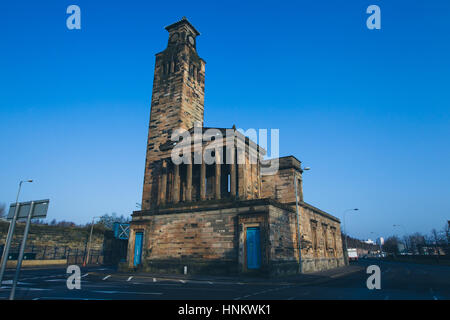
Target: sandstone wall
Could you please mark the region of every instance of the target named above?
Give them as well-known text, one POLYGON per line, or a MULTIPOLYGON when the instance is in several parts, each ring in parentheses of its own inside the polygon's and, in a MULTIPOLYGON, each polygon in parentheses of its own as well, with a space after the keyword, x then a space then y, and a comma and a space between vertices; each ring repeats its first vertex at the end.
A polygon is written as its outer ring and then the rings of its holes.
MULTIPOLYGON (((136 232, 144 232, 142 270, 165 273, 182 273, 184 265, 188 267, 189 273, 202 273, 233 274, 243 272, 254 272, 246 269, 246 227, 260 226, 261 260, 261 269, 259 273, 276 275, 283 274, 295 274, 299 271, 297 232, 297 213, 292 207, 267 199, 255 200, 232 202, 223 201, 215 203, 216 209, 207 203, 190 207, 166 208, 156 213, 141 213, 132 220, 128 252, 128 268, 133 268, 134 250, 134 239, 136 232)), ((302 260, 305 272, 327 269, 340 264, 342 249, 336 242, 337 250, 334 251, 331 228, 336 228, 338 233, 339 224, 304 204, 305 213, 301 214, 302 260), (314 221, 328 225, 327 242, 317 233, 317 254, 312 251, 312 232, 308 224, 314 221)))
POLYGON ((188 265, 191 271, 214 273, 215 269, 225 270, 233 273, 237 273, 237 244, 236 211, 228 209, 202 212, 156 215, 132 225, 130 236, 128 255, 128 260, 131 266, 134 256, 134 239, 136 232, 144 232, 143 256, 144 264, 143 268, 149 271, 172 272, 181 273, 184 265, 188 265))
POLYGON ((330 217, 321 211, 305 203, 301 203, 300 208, 300 227, 302 239, 302 254, 303 272, 315 271, 328 269, 345 265, 344 261, 340 226, 340 222, 333 217, 330 217))

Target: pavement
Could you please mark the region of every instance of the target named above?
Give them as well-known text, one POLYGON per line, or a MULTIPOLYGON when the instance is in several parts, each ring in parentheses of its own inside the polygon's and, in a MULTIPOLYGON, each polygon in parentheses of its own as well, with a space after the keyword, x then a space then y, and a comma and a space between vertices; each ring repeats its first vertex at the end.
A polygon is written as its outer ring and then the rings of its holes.
MULTIPOLYGON (((186 300, 310 300, 314 299, 363 300, 396 300, 401 299, 450 300, 450 266, 427 265, 399 262, 390 262, 378 260, 361 260, 348 266, 327 271, 288 277, 268 278, 222 276, 180 275, 160 275, 145 273, 119 273, 114 268, 98 267, 81 268, 81 288, 69 290, 66 284, 68 275, 65 268, 29 269, 22 271, 16 294, 16 299, 37 300, 186 300), (368 290, 366 283, 368 276, 366 270, 369 265, 378 265, 381 270, 381 289, 368 290)), ((13 270, 6 272, 0 291, 0 299, 8 299, 13 275, 13 270)))

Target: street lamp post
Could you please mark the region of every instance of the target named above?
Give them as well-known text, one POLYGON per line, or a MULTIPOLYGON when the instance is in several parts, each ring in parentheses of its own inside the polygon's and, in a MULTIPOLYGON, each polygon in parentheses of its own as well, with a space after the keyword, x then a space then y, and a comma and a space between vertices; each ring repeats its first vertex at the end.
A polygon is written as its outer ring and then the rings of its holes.
MULTIPOLYGON (((298 272, 302 274, 302 270, 301 251, 301 242, 300 223, 300 214, 298 202, 298 192, 297 179, 294 173, 295 198, 296 200, 297 225, 297 238, 299 261, 299 267, 298 272)), ((306 171, 310 170, 309 166, 302 169, 306 171)))
POLYGON ((346 258, 347 264, 348 262, 348 254, 347 249, 348 251, 348 247, 347 236, 348 238, 346 227, 346 221, 345 216, 346 218, 346 213, 350 211, 357 211, 360 209, 356 208, 351 208, 353 209, 346 209, 343 213, 344 226, 345 242, 345 249, 344 254, 346 258))
POLYGON ((30 183, 34 181, 30 179, 31 180, 24 180, 19 182, 19 186, 16 198, 15 212, 9 227, 7 237, 4 248, 1 261, 0 274, 0 285, 1 285, 6 267, 7 262, 11 243, 19 211, 19 205, 18 201, 21 189, 22 183, 26 182, 30 183))

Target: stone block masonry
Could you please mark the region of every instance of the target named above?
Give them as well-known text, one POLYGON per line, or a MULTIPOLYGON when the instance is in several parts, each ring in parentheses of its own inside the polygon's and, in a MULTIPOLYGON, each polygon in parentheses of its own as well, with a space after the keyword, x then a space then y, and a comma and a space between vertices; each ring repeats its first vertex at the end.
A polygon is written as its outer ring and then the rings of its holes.
POLYGON ((265 151, 248 137, 240 137, 237 128, 210 128, 203 126, 205 78, 205 62, 197 54, 196 43, 199 33, 187 19, 183 19, 165 28, 170 33, 167 48, 156 56, 142 200, 142 210, 133 212, 128 246, 127 263, 122 265, 123 269, 168 273, 182 273, 186 265, 190 273, 238 274, 242 273, 270 275, 292 274, 333 268, 344 264, 339 219, 305 202, 303 198, 303 183, 301 162, 292 156, 273 159, 269 165, 264 160, 265 151), (171 153, 177 144, 169 138, 179 129, 187 130, 192 142, 196 141, 195 132, 200 131, 200 135, 215 129, 214 140, 200 139, 200 151, 190 144, 183 151, 183 156, 190 159, 203 155, 208 149, 213 150, 215 159, 220 160, 226 148, 232 162, 198 163, 173 163, 171 153), (280 169, 270 174, 262 174, 275 165, 280 169), (226 141, 216 140, 217 136, 226 137, 226 141))

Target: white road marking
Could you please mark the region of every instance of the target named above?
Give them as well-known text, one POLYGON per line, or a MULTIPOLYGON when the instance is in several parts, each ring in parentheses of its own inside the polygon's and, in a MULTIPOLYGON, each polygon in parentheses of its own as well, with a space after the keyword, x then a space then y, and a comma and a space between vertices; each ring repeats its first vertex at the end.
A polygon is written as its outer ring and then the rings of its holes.
POLYGON ((285 287, 281 287, 269 289, 253 293, 240 297, 235 298, 232 300, 239 300, 243 298, 247 298, 249 297, 258 295, 263 294, 269 292, 282 290, 287 288, 291 288, 295 286, 287 286, 285 287))
POLYGON ((135 294, 152 295, 161 295, 164 293, 154 292, 137 292, 119 291, 114 291, 94 290, 96 291, 91 291, 96 293, 113 294, 135 294))
POLYGON ((112 276, 110 275, 108 275, 106 276, 101 280, 106 280, 112 276))
POLYGON ((134 276, 130 276, 127 280, 128 281, 130 281, 133 277, 134 276))
POLYGON ((185 283, 187 282, 184 280, 180 280, 180 282, 184 284, 185 283))
POLYGON ((89 275, 89 273, 87 273, 83 275, 82 274, 81 278, 85 277, 89 275))
MULTIPOLYGON (((13 280, 6 280, 1 282, 3 283, 1 284, 6 285, 4 284, 8 285, 12 285, 13 284, 13 280)), ((17 282, 17 285, 30 285, 30 283, 21 282, 17 282)))
POLYGON ((208 284, 212 285, 213 283, 214 282, 208 281, 208 284))
POLYGON ((49 279, 45 280, 45 282, 65 282, 68 280, 64 279, 49 279))
POLYGON ((153 282, 157 282, 157 279, 155 278, 153 278, 153 282))
POLYGON ((429 289, 431 294, 432 294, 434 300, 438 300, 438 299, 435 294, 434 290, 431 288, 429 289))
POLYGON ((60 296, 56 297, 40 297, 32 299, 34 300, 104 300, 106 299, 90 298, 85 298, 79 297, 81 298, 77 298, 63 297, 60 296))
MULTIPOLYGON (((35 291, 50 291, 53 289, 49 289, 45 288, 46 289, 40 288, 24 287, 17 287, 17 290, 35 291)), ((1 287, 1 289, 8 289, 11 287, 1 287)))

